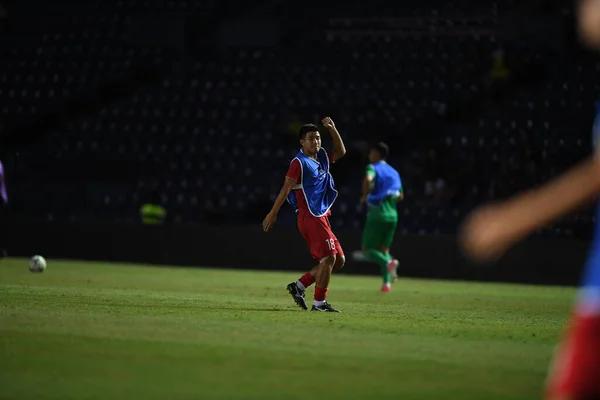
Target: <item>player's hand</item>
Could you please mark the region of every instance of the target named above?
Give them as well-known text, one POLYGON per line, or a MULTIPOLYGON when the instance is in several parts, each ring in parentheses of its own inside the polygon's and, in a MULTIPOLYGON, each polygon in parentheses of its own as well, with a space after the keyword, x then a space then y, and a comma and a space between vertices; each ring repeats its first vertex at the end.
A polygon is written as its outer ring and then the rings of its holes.
POLYGON ((461 229, 459 240, 461 246, 466 255, 472 259, 479 262, 486 262, 495 261, 506 252, 516 239, 511 230, 510 223, 506 217, 506 209, 501 205, 488 205, 478 209, 469 216, 464 223, 461 229))
POLYGON ((272 212, 270 212, 265 218, 262 224, 264 232, 268 232, 274 225, 277 219, 277 214, 272 212))
POLYGON ((322 125, 329 130, 331 130, 335 128, 335 124, 334 123, 330 117, 326 117, 322 119, 322 125))
POLYGON ((368 195, 361 195, 359 202, 361 205, 365 204, 367 199, 368 195))

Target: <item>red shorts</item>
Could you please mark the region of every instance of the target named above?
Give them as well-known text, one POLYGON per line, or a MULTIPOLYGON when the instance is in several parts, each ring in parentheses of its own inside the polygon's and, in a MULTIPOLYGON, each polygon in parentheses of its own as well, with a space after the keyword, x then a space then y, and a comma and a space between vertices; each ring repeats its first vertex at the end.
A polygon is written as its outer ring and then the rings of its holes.
POLYGON ((564 397, 574 399, 600 399, 600 316, 575 316, 571 320, 571 324, 562 342, 558 348, 548 378, 545 398, 553 398, 564 397))
POLYGON ((300 211, 297 218, 298 226, 300 232, 308 245, 312 258, 316 260, 320 260, 325 257, 335 254, 340 255, 344 255, 343 251, 336 236, 333 234, 329 220, 327 216, 315 217, 309 213, 300 211))

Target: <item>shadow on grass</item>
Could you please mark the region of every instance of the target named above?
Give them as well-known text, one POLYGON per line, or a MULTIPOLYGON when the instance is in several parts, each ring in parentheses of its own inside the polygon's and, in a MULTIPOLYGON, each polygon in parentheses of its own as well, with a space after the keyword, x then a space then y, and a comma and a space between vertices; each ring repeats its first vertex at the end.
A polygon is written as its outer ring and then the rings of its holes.
POLYGON ((291 308, 262 308, 258 307, 254 308, 248 307, 238 307, 232 306, 228 307, 224 306, 220 306, 216 307, 210 307, 211 310, 217 310, 236 311, 259 312, 294 312, 303 311, 303 310, 291 308))

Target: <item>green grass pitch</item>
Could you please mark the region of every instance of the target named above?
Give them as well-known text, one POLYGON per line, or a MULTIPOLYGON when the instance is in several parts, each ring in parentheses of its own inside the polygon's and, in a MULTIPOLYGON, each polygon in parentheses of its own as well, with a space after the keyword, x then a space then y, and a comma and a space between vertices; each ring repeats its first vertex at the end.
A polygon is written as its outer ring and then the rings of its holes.
POLYGON ((0 399, 441 399, 539 399, 553 349, 565 325, 575 292, 573 288, 435 281, 404 279, 395 283, 391 293, 381 294, 377 277, 334 276, 328 296, 332 304, 342 310, 342 314, 318 313, 298 309, 284 288, 300 274, 208 269, 154 267, 50 260, 46 273, 31 274, 24 259, 0 260, 0 399))

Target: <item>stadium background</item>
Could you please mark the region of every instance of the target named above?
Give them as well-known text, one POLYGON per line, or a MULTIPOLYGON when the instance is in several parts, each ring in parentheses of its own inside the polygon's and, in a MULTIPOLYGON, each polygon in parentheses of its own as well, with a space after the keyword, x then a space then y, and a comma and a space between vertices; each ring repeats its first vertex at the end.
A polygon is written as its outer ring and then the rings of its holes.
POLYGON ((98 0, 82 1, 0 0, 0 159, 4 163, 10 204, 0 212, 0 245, 10 256, 0 260, 0 399, 411 399, 510 400, 540 398, 552 356, 571 310, 594 219, 590 206, 535 234, 495 264, 484 267, 467 263, 455 244, 461 219, 476 205, 545 182, 592 152, 591 133, 598 90, 598 57, 578 44, 571 1, 404 0, 338 1, 98 0), (341 274, 333 276, 327 298, 342 313, 300 311, 284 288, 312 264, 289 207, 283 207, 276 229, 265 235, 260 225, 281 185, 291 157, 298 150, 297 127, 306 122, 318 123, 324 114, 333 117, 349 152, 332 170, 340 193, 330 220, 349 258, 341 274), (400 260, 400 277, 389 293, 381 293, 377 267, 355 258, 365 211, 357 207, 369 141, 386 140, 392 151, 391 163, 401 172, 406 192, 392 253, 400 260), (163 224, 143 224, 139 209, 149 202, 161 203, 167 213, 163 224), (42 274, 29 273, 26 260, 35 253, 47 257, 48 269, 42 274), (532 283, 536 285, 478 282, 489 280, 532 283))
MULTIPOLYGON (((567 284, 576 283, 594 218, 588 208, 542 231, 509 253, 499 264, 483 270, 470 265, 461 257, 453 238, 462 219, 475 205, 542 183, 590 153, 592 124, 597 90, 598 57, 581 48, 575 38, 573 8, 571 1, 371 1, 287 2, 283 1, 145 0, 63 1, 58 4, 29 1, 3 1, 0 65, 0 158, 5 166, 10 203, 1 220, 0 241, 11 256, 26 256, 40 252, 48 257, 279 269, 303 269, 310 261, 289 208, 284 207, 274 234, 261 234, 260 224, 278 191, 289 161, 297 149, 297 126, 330 114, 343 136, 349 153, 333 169, 340 196, 333 209, 332 223, 348 255, 359 249, 364 210, 357 206, 368 142, 384 139, 392 149, 391 163, 400 170, 406 191, 394 251, 402 263, 404 275, 567 284), (160 226, 142 226, 139 209, 156 193, 168 216, 160 226)), ((350 258, 344 272, 376 273, 373 267, 350 258)))

